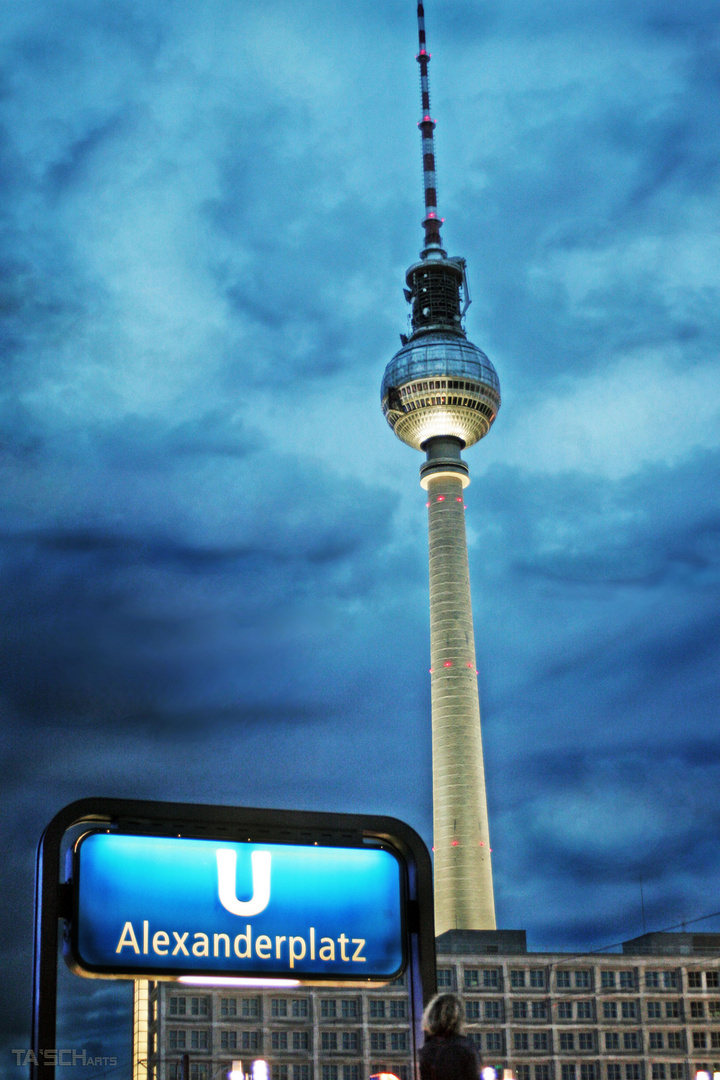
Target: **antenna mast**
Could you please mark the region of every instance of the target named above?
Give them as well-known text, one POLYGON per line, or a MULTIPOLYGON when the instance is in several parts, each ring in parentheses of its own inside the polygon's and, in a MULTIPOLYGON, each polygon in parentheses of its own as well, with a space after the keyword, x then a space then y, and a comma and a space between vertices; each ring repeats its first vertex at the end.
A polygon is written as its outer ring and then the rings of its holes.
POLYGON ((438 217, 434 141, 435 122, 430 115, 430 100, 428 66, 431 57, 426 48, 426 40, 423 2, 419 2, 417 8, 419 51, 416 58, 420 65, 420 72, 422 119, 418 124, 422 137, 423 175, 425 207, 425 217, 422 223, 425 231, 425 245, 422 255, 423 259, 433 255, 443 258, 445 255, 439 230, 443 220, 438 217))

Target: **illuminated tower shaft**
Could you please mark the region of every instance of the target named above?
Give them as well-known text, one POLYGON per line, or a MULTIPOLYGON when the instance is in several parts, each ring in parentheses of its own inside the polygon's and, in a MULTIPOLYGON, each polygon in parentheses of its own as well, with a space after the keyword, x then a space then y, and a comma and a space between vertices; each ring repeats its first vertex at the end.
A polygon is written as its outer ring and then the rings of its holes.
POLYGON ((449 470, 423 479, 428 491, 430 582, 434 868, 436 935, 455 928, 495 928, 495 915, 476 669, 463 492, 466 476, 449 470))

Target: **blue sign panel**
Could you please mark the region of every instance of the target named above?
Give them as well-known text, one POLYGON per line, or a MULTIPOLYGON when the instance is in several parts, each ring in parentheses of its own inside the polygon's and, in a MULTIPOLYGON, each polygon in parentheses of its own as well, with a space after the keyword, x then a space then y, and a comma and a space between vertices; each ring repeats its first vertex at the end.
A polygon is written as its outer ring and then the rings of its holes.
POLYGON ((71 945, 73 966, 82 973, 120 977, 205 974, 359 981, 392 979, 404 968, 403 867, 390 851, 375 847, 354 848, 231 842, 90 832, 77 843, 74 864, 75 907, 71 945))

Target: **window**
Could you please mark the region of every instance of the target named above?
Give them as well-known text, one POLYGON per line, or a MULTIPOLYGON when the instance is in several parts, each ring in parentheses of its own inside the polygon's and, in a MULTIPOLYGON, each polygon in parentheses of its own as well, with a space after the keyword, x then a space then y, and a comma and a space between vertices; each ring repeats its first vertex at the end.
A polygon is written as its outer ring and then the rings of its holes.
POLYGON ((538 1051, 546 1052, 549 1048, 549 1040, 547 1032, 535 1032, 533 1035, 533 1050, 537 1052, 538 1051))
POLYGON ((437 972, 437 984, 438 990, 445 989, 451 989, 453 985, 452 972, 452 968, 440 968, 437 972))
POLYGON ((408 1038, 407 1033, 403 1031, 404 1032, 392 1032, 390 1036, 390 1049, 394 1051, 406 1051, 408 1048, 408 1038))
POLYGON ((482 1050, 481 1041, 481 1034, 478 1032, 469 1032, 468 1037, 478 1052, 478 1053, 482 1050))
POLYGON ((706 984, 706 989, 716 989, 720 987, 720 972, 714 970, 705 972, 706 984))
POLYGON ((667 1019, 678 1019, 682 1017, 681 1002, 679 1001, 667 1001, 665 1004, 665 1014, 667 1019))
POLYGON ((190 997, 190 1014, 193 1016, 209 1016, 209 999, 206 995, 201 997, 190 997))
POLYGON ((656 1001, 649 1001, 647 1004, 647 1015, 648 1019, 661 1019, 661 1003, 656 1001))
POLYGON ((684 1080, 685 1072, 683 1063, 670 1063, 670 1080, 684 1080))
POLYGON ((385 1001, 376 999, 370 998, 370 1019, 380 1019, 385 1018, 386 1013, 385 1006, 385 1001))
POLYGON ((502 1032, 488 1032, 485 1038, 487 1051, 502 1052, 502 1032))
POLYGON ((547 1005, 545 1001, 537 1002, 532 1002, 532 1018, 546 1020, 547 1018, 547 1005))
POLYGON ((338 1080, 338 1065, 322 1065, 322 1080, 338 1080))
POLYGON ((720 1018, 720 1002, 716 1001, 708 1001, 708 1013, 710 1018, 716 1019, 720 1018))
POLYGON ((545 1063, 535 1065, 534 1070, 534 1080, 551 1080, 550 1064, 545 1063))
POLYGON ((337 1002, 333 999, 322 999, 320 1003, 321 1007, 320 1013, 322 1018, 335 1018, 337 1014, 337 1002))
POLYGON ((720 1049, 720 1032, 710 1032, 711 1046, 712 1049, 720 1049))
POLYGON ((484 1004, 484 1015, 486 1020, 502 1020, 502 1003, 499 1001, 486 1001, 484 1004))
POLYGON ((525 1064, 515 1065, 514 1069, 516 1080, 531 1080, 530 1066, 525 1064))
MULTIPOLYGON (((292 1032, 292 1047, 293 1051, 305 1051, 309 1049, 309 1032, 303 1031, 292 1032)), ((299 1066, 295 1066, 296 1070, 299 1066)))
POLYGON ((220 1036, 220 1045, 222 1050, 229 1049, 233 1050, 237 1049, 237 1031, 221 1031, 220 1036))
POLYGON ((290 1080, 289 1073, 289 1068, 287 1064, 275 1064, 271 1066, 271 1076, 272 1080, 290 1080))
POLYGON ((594 1038, 592 1032, 581 1032, 578 1036, 578 1049, 581 1051, 592 1051, 594 1048, 594 1038))
POLYGON ((185 1049, 186 1045, 186 1034, 185 1030, 177 1030, 169 1029, 169 1049, 172 1050, 185 1049))
POLYGON ((390 1018, 404 1019, 407 1015, 407 1004, 405 999, 395 999, 390 1001, 390 1018))
POLYGON ((693 1032, 692 1038, 693 1040, 693 1050, 706 1049, 706 1036, 705 1032, 693 1032))
POLYGON ((702 989, 702 972, 689 971, 688 974, 688 989, 702 989))
POLYGON ((621 1004, 621 1013, 622 1019, 636 1019, 638 1016, 638 1003, 633 1000, 629 1001, 623 1001, 621 1004))
POLYGON ((261 1014, 261 1001, 259 997, 249 997, 240 999, 239 1006, 240 1015, 244 1018, 258 1018, 261 1014))
POLYGON ((597 1080, 597 1068, 595 1063, 583 1063, 580 1067, 580 1074, 581 1080, 597 1080))
POLYGON ((513 1019, 525 1019, 527 1016, 527 1003, 524 1001, 513 1001, 512 1007, 513 1019))
POLYGON ((221 1017, 237 1017, 237 1003, 235 998, 221 998, 220 1007, 221 1017))
POLYGON ((559 1002, 557 1007, 558 1009, 558 1019, 568 1020, 572 1019, 572 1002, 559 1002))
POLYGON ((634 971, 630 970, 619 971, 619 983, 620 989, 634 989, 635 985, 635 976, 634 971))
POLYGON ((342 1048, 344 1052, 356 1052, 359 1048, 359 1033, 354 1031, 342 1032, 342 1048))
POLYGON ((576 1011, 577 1020, 591 1020, 593 1017, 592 1000, 583 1000, 577 1002, 576 1011))
MULTIPOLYGON (((357 998, 351 998, 349 999, 342 999, 341 1004, 341 1014, 343 1018, 356 1018, 359 1014, 359 1002, 357 998)), ((394 1002, 391 1004, 398 1004, 394 1002)))
POLYGON ((526 984, 526 974, 525 970, 519 969, 511 969, 510 974, 511 988, 523 988, 526 984))
POLYGON ((190 1080, 208 1080, 208 1067, 206 1063, 191 1062, 190 1067, 190 1080))
POLYGON ((612 1063, 607 1065, 607 1080, 621 1080, 621 1069, 620 1065, 616 1063, 612 1063))
POLYGON ((465 1011, 466 1019, 471 1020, 479 1020, 481 1017, 481 1003, 478 1001, 474 1001, 470 1000, 465 1002, 465 1011))
POLYGON ((653 1063, 651 1069, 652 1080, 666 1080, 666 1076, 665 1065, 661 1063, 653 1063))
POLYGON ((200 1049, 204 1050, 209 1048, 209 1036, 210 1032, 207 1030, 191 1030, 190 1035, 190 1049, 200 1049))
POLYGON ((562 1032, 559 1037, 560 1043, 560 1051, 574 1051, 574 1035, 571 1033, 562 1032))
POLYGON ((291 1003, 291 1013, 293 1018, 306 1018, 309 1014, 309 1001, 305 998, 301 998, 299 999, 293 999, 291 1003))
POLYGON ((261 1032, 257 1031, 250 1031, 246 1030, 238 1033, 238 1048, 245 1050, 257 1050, 261 1048, 261 1032))
POLYGON ((271 999, 271 1016, 274 1018, 282 1018, 288 1016, 287 1004, 288 1004, 286 999, 271 999))
POLYGON ((607 1051, 619 1050, 619 1034, 615 1032, 605 1032, 605 1047, 607 1051))
POLYGON ((576 1070, 574 1064, 561 1064, 561 1080, 576 1080, 576 1070))
POLYGON ((570 971, 558 971, 556 974, 556 986, 560 989, 568 988, 571 986, 570 971))
POLYGON ((603 1019, 608 1020, 615 1020, 617 1017, 617 1003, 605 1001, 603 1004, 603 1019))
POLYGON ((639 1032, 625 1032, 623 1035, 623 1048, 626 1050, 636 1050, 640 1048, 639 1032))
POLYGON ((476 988, 480 986, 480 974, 478 969, 464 969, 464 985, 466 989, 476 988))
POLYGON ((684 1032, 667 1032, 667 1041, 668 1049, 673 1050, 684 1050, 684 1032))
POLYGON ((625 1080, 641 1080, 641 1067, 639 1062, 625 1064, 625 1080))
POLYGON ((697 1019, 704 1018, 704 1002, 696 1000, 690 1000, 690 1015, 692 1019, 697 1019))
POLYGON ((343 1066, 343 1080, 360 1080, 360 1069, 359 1065, 354 1063, 355 1064, 348 1064, 343 1066))
POLYGON ((371 1044, 371 1050, 375 1051, 380 1050, 384 1051, 386 1048, 386 1036, 384 1032, 371 1032, 370 1036, 371 1044))
POLYGON ((663 1050, 663 1033, 658 1031, 651 1031, 649 1034, 649 1050, 663 1050))
POLYGON ((529 1048, 529 1038, 527 1033, 521 1032, 516 1032, 513 1037, 513 1043, 515 1051, 527 1051, 529 1048))
POLYGON ((293 1080, 311 1080, 311 1067, 306 1064, 295 1064, 293 1067, 293 1080))
POLYGON ((338 1042, 337 1033, 325 1031, 321 1033, 321 1049, 324 1051, 336 1051, 338 1047, 338 1042))
POLYGON ((575 988, 588 989, 591 987, 591 970, 577 970, 575 973, 575 988))
POLYGON ((529 973, 530 977, 530 986, 536 988, 545 988, 545 973, 544 969, 531 969, 529 973))
POLYGON ((184 997, 171 996, 169 1002, 169 1015, 174 1016, 182 1016, 186 1015, 186 1011, 187 999, 184 997))
POLYGON ((271 1035, 271 1045, 273 1050, 281 1051, 288 1050, 288 1035, 287 1031, 273 1031, 271 1035))
POLYGON ((603 970, 601 973, 601 985, 603 989, 614 989, 616 984, 615 975, 614 971, 603 970))
POLYGON ((673 970, 674 971, 663 971, 663 984, 666 989, 677 989, 679 984, 678 976, 678 972, 673 970))
POLYGON ((645 971, 645 982, 646 988, 658 988, 660 985, 659 971, 645 971))
POLYGON ((487 988, 497 988, 500 983, 500 972, 498 968, 483 969, 483 986, 487 988))

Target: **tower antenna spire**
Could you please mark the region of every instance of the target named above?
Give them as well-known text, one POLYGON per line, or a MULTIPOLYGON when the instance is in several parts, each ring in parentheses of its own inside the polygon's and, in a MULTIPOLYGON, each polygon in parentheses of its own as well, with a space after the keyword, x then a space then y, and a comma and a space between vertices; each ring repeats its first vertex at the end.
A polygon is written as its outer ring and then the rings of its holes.
POLYGON ((417 8, 419 52, 416 58, 420 66, 421 100, 422 118, 418 125, 422 138, 423 175, 425 210, 425 217, 422 223, 425 233, 425 243, 422 258, 426 259, 434 253, 438 257, 446 257, 439 231, 443 220, 438 217, 434 138, 435 121, 430 117, 430 99, 428 66, 431 57, 426 48, 426 38, 423 2, 419 2, 417 8))

